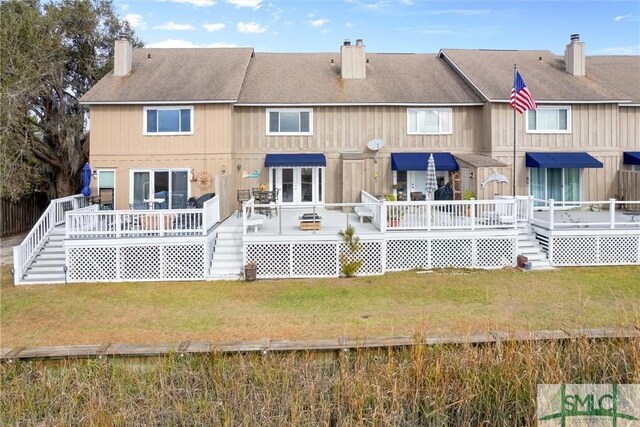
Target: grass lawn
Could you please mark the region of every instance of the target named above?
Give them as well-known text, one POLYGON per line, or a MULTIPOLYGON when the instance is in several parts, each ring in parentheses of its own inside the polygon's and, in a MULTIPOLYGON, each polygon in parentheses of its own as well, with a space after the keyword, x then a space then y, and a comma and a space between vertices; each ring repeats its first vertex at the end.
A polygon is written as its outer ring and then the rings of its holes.
POLYGON ((430 273, 405 272, 349 279, 320 279, 264 280, 253 282, 98 283, 92 284, 13 286, 9 265, 3 265, 0 310, 0 345, 4 347, 76 344, 96 344, 108 342, 144 343, 177 342, 183 340, 220 342, 237 340, 334 338, 343 335, 351 337, 409 335, 419 332, 432 333, 470 333, 490 330, 512 330, 640 325, 640 267, 563 268, 552 271, 523 272, 518 270, 436 270, 430 273))

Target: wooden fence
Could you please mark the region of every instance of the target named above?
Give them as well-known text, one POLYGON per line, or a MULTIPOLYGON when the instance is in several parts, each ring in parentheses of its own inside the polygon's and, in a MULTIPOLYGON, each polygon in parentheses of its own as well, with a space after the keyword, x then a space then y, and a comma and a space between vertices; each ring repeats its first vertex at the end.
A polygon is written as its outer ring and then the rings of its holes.
POLYGON ((476 345, 519 341, 550 341, 580 339, 640 339, 640 328, 635 326, 616 328, 539 330, 515 332, 499 331, 489 331, 466 335, 450 335, 350 338, 341 336, 335 339, 296 341, 263 339, 258 341, 245 341, 221 343, 183 341, 175 344, 127 344, 107 343, 90 345, 33 347, 20 346, 0 348, 0 362, 10 362, 17 360, 62 359, 117 357, 154 357, 166 355, 170 353, 187 354, 204 354, 214 352, 226 353, 279 352, 303 351, 304 352, 345 351, 372 348, 393 348, 422 345, 471 344, 476 345))
POLYGON ((640 200, 640 171, 620 170, 618 178, 618 188, 619 186, 618 195, 618 199, 623 201, 636 200, 640 200))
POLYGON ((0 203, 1 207, 0 212, 0 222, 2 226, 0 237, 4 237, 23 232, 29 231, 37 221, 47 207, 48 201, 47 197, 42 193, 34 193, 17 202, 11 202, 5 199, 1 199, 0 203))

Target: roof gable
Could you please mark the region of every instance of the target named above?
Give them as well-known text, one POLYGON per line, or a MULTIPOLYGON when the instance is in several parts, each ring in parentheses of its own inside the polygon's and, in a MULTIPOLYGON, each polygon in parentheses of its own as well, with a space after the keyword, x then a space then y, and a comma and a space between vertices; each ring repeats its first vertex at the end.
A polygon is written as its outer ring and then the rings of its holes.
POLYGON ((253 50, 249 48, 217 48, 169 49, 150 48, 150 49, 134 49, 132 71, 127 77, 116 77, 110 72, 82 97, 81 102, 86 103, 182 102, 233 102, 237 99, 253 50))
POLYGON ((587 71, 584 77, 573 76, 565 71, 564 58, 545 50, 520 51, 498 50, 471 50, 443 49, 440 54, 445 58, 457 69, 490 101, 508 101, 513 83, 513 68, 515 63, 529 90, 537 102, 609 102, 630 100, 630 96, 614 87, 605 83, 602 78, 589 67, 589 59, 587 59, 587 71))

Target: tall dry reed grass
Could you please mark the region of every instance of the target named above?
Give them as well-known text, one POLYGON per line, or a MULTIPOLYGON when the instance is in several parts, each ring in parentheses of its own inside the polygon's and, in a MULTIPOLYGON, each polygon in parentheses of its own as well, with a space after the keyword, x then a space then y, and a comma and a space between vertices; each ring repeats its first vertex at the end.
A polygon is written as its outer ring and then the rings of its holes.
POLYGON ((598 340, 578 339, 567 341, 541 342, 510 342, 482 345, 421 345, 400 349, 361 350, 344 353, 322 353, 216 354, 180 357, 176 353, 163 358, 140 360, 125 359, 3 363, 0 367, 2 388, 0 424, 5 425, 262 425, 435 425, 476 425, 507 426, 535 424, 536 386, 542 383, 636 383, 640 381, 640 339, 618 339, 598 340))

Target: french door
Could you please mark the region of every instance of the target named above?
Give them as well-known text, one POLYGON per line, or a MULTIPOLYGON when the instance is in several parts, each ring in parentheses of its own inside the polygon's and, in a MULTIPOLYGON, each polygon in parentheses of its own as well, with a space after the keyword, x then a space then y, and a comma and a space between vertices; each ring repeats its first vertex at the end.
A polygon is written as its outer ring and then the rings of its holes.
POLYGON ((321 203, 324 199, 324 167, 272 167, 270 173, 270 187, 273 189, 280 189, 279 196, 279 203, 299 204, 306 203, 321 203))
POLYGON ((164 202, 160 204, 159 208, 172 209, 186 208, 189 191, 188 170, 135 170, 131 172, 132 176, 131 183, 130 202, 137 204, 145 203, 145 200, 153 198, 164 199, 164 202))
MULTIPOLYGON (((581 169, 577 168, 529 168, 530 178, 530 194, 536 199, 544 200, 553 199, 565 206, 574 206, 576 202, 580 202, 581 187, 580 176, 581 169)), ((542 205, 542 202, 536 202, 536 205, 542 205)))

